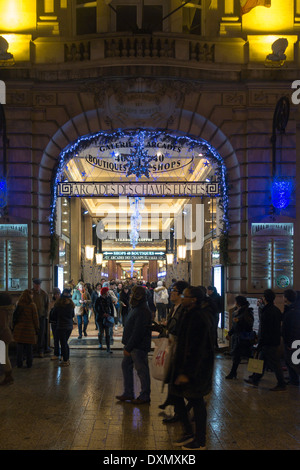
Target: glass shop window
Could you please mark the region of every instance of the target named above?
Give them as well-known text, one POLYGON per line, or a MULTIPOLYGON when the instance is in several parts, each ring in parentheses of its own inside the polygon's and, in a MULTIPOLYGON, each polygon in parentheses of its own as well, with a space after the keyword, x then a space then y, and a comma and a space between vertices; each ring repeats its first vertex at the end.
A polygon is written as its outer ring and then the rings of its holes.
POLYGON ((76 0, 76 31, 77 35, 95 34, 97 31, 97 1, 91 2, 87 2, 83 0, 76 0))
POLYGON ((0 224, 0 291, 22 291, 28 288, 28 226, 25 224, 0 224))
POLYGON ((271 223, 269 224, 252 224, 251 231, 251 287, 258 290, 263 290, 269 288, 275 290, 289 288, 293 288, 293 253, 294 249, 293 242, 293 223, 280 224, 271 223))

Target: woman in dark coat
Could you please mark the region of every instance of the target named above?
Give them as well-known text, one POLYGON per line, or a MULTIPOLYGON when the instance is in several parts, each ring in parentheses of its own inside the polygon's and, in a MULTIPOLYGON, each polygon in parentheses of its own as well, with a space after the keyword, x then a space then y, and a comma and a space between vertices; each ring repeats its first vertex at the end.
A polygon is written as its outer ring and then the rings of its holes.
POLYGON ((26 358, 26 363, 28 368, 32 367, 33 359, 33 345, 37 343, 37 337, 39 330, 39 320, 37 308, 33 300, 33 292, 28 289, 23 291, 17 305, 17 307, 14 313, 14 327, 13 334, 14 340, 17 344, 17 367, 21 368, 23 365, 23 355, 25 352, 26 358))
POLYGON ((226 377, 226 379, 232 379, 236 378, 237 370, 243 356, 250 357, 254 338, 253 326, 254 320, 253 309, 249 307, 249 303, 244 296, 238 296, 235 298, 236 304, 236 309, 233 314, 232 327, 225 338, 229 340, 232 336, 232 353, 233 361, 231 371, 226 377))
POLYGON ((103 337, 105 332, 105 338, 107 349, 107 353, 112 353, 110 346, 110 330, 114 323, 114 308, 112 300, 109 294, 109 287, 102 287, 100 293, 100 297, 98 297, 95 304, 96 318, 96 322, 98 330, 99 349, 103 350, 103 337))
POLYGON ((125 285, 122 289, 120 293, 120 297, 119 298, 121 310, 122 321, 122 325, 124 326, 127 318, 130 306, 129 304, 130 300, 130 291, 129 286, 127 286, 125 285))
POLYGON ((183 291, 182 307, 184 308, 184 312, 180 319, 180 325, 178 329, 178 334, 177 347, 174 360, 170 388, 170 393, 172 393, 177 412, 183 425, 184 431, 183 437, 173 444, 191 450, 204 449, 206 444, 206 422, 207 418, 206 405, 204 400, 204 396, 211 392, 212 384, 212 378, 214 362, 214 327, 212 319, 208 312, 201 308, 201 304, 204 298, 203 290, 199 287, 188 287, 183 291), (195 423, 195 433, 193 433, 193 429, 189 419, 184 400, 187 399, 191 408, 193 407, 195 423))
POLYGON ((69 348, 68 341, 73 329, 73 321, 75 305, 72 300, 71 289, 65 288, 60 298, 56 302, 53 309, 53 317, 56 322, 56 332, 57 336, 60 346, 62 358, 63 360, 59 363, 62 367, 70 365, 69 356, 69 348))

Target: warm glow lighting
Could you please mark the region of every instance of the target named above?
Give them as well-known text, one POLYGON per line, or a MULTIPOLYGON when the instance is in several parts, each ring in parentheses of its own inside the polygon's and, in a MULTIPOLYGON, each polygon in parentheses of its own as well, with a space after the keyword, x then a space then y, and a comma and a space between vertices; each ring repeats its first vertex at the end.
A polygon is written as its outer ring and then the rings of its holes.
POLYGON ((298 39, 296 35, 277 35, 279 36, 271 35, 250 35, 247 37, 249 44, 249 57, 250 61, 255 62, 264 62, 267 55, 272 53, 272 44, 277 40, 283 38, 287 39, 288 43, 288 48, 284 51, 288 61, 289 60, 294 60, 294 45, 298 39))
POLYGON ((168 265, 172 265, 174 261, 174 254, 172 253, 167 253, 166 256, 166 260, 168 265))
POLYGON ((177 249, 177 255, 178 259, 181 259, 182 260, 186 258, 186 245, 179 245, 177 249))
POLYGON ((260 33, 264 34, 268 32, 281 33, 293 30, 293 24, 294 16, 292 13, 294 10, 294 0, 272 0, 270 9, 262 6, 255 7, 248 13, 242 16, 242 26, 244 31, 260 33))
POLYGON ((2 32, 21 32, 25 33, 34 30, 36 27, 36 1, 28 0, 0 0, 0 9, 1 13, 0 18, 0 28, 2 32))
POLYGON ((99 265, 101 265, 103 261, 103 254, 101 253, 96 253, 95 255, 96 259, 96 263, 99 265))
POLYGON ((86 245, 85 248, 85 255, 86 259, 92 261, 94 257, 94 252, 95 246, 91 245, 86 245))
POLYGON ((18 61, 30 61, 30 44, 32 39, 31 35, 23 34, 1 34, 2 37, 5 38, 8 43, 8 51, 6 52, 13 54, 14 59, 18 61))

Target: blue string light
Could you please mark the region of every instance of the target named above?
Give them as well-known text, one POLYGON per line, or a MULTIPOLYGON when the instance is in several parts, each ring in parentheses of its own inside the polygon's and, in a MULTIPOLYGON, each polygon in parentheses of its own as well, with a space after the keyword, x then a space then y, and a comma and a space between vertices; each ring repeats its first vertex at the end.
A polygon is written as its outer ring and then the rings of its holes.
POLYGON ((1 179, 0 177, 0 208, 3 209, 7 204, 7 185, 6 178, 2 177, 1 179))
POLYGON ((286 208, 290 205, 292 196, 293 188, 293 181, 290 179, 277 177, 279 178, 275 178, 272 184, 272 205, 277 209, 281 210, 286 208))
POLYGON ((58 162, 51 185, 52 196, 51 213, 49 218, 50 224, 50 234, 55 234, 56 216, 57 192, 58 183, 62 181, 64 172, 69 161, 81 152, 91 146, 107 145, 125 138, 132 141, 132 153, 126 156, 127 164, 127 176, 131 175, 135 175, 137 180, 144 176, 149 177, 149 170, 151 162, 154 157, 149 156, 143 144, 146 140, 154 142, 159 141, 166 144, 166 150, 169 146, 186 147, 188 152, 195 150, 199 151, 206 160, 205 167, 209 162, 216 164, 217 168, 215 173, 216 179, 220 186, 220 206, 223 212, 223 232, 227 233, 229 229, 228 212, 228 193, 226 168, 222 159, 218 153, 208 142, 203 139, 196 139, 186 136, 180 136, 169 133, 162 130, 154 130, 139 129, 135 130, 118 130, 113 132, 103 131, 83 136, 65 148, 60 154, 58 162))

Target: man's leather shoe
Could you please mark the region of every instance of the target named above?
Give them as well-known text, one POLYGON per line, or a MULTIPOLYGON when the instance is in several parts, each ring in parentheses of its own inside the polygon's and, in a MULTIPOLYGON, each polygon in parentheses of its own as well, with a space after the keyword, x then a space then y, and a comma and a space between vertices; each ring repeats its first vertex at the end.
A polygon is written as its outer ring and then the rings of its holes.
POLYGON ((116 398, 117 400, 122 401, 131 401, 135 398, 131 396, 127 396, 123 394, 124 395, 116 396, 116 398))
POLYGON ((140 398, 135 398, 137 399, 132 399, 131 402, 133 404, 150 404, 150 398, 149 400, 145 400, 140 398))

